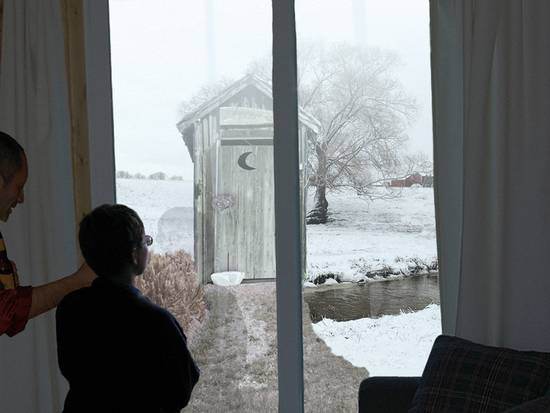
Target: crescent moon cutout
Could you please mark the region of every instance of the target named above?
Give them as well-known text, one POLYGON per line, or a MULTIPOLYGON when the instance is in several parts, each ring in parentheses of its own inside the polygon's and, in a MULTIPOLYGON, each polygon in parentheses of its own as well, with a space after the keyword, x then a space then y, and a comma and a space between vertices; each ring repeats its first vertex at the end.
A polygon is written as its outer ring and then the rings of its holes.
POLYGON ((253 170, 257 169, 256 168, 251 166, 246 163, 247 157, 253 152, 245 152, 239 156, 238 163, 238 164, 242 169, 250 171, 253 170))

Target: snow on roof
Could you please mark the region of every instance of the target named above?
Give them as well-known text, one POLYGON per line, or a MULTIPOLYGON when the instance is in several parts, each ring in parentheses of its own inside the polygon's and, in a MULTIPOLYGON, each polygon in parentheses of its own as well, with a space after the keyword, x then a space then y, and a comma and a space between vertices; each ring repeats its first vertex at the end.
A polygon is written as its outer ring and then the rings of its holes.
POLYGON ((241 126, 264 125, 273 125, 273 111, 269 110, 243 107, 220 107, 220 126, 241 126))
MULTIPOLYGON (((272 99, 272 88, 271 83, 253 74, 249 74, 227 88, 216 97, 200 105, 197 109, 183 117, 177 124, 178 130, 183 134, 186 129, 192 125, 194 121, 203 117, 214 110, 215 108, 220 107, 223 103, 249 86, 254 87, 270 99, 272 99)), ((299 121, 314 132, 319 134, 320 126, 319 121, 301 108, 298 108, 298 115, 299 121)), ((245 110, 238 116, 246 116, 245 110)), ((272 111, 268 111, 271 113, 271 124, 272 122, 272 111)), ((249 111, 248 115, 252 114, 249 111)), ((256 111, 260 109, 253 109, 256 111)))

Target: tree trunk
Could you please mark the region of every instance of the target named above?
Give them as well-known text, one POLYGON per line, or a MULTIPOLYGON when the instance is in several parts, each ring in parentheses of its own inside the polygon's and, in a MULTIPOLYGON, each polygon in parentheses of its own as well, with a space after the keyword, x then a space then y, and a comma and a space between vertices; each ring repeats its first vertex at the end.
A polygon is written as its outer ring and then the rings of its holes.
POLYGON ((315 184, 316 190, 314 200, 315 206, 307 215, 307 224, 327 224, 329 215, 328 212, 328 202, 326 198, 326 190, 327 164, 326 145, 316 144, 315 147, 317 156, 318 164, 317 172, 315 178, 315 184))
POLYGON ((314 208, 308 213, 307 218, 307 224, 323 224, 327 223, 328 219, 328 202, 326 199, 326 185, 317 185, 316 189, 315 198, 315 204, 314 208))

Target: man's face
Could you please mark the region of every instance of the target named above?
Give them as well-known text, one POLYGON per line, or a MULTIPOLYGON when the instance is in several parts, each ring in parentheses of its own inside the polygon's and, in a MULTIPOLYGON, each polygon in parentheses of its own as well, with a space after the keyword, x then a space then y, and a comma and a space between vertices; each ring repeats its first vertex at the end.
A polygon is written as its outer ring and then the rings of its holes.
POLYGON ((15 174, 9 182, 5 182, 0 175, 0 221, 6 222, 14 208, 19 204, 24 202, 24 186, 27 180, 28 174, 28 169, 25 155, 22 155, 23 160, 21 168, 15 174))

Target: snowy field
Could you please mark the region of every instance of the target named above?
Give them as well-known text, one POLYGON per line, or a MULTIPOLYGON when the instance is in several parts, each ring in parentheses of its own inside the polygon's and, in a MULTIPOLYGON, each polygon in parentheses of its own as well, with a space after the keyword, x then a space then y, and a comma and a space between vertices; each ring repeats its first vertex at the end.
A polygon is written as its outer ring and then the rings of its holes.
POLYGON ((435 338, 441 333, 440 314, 440 305, 433 304, 422 310, 398 315, 388 315, 373 319, 369 318, 340 322, 326 319, 313 325, 314 331, 329 347, 334 354, 341 356, 355 366, 367 368, 371 376, 421 376, 435 338))
MULTIPOLYGON (((414 259, 428 264, 436 260, 436 243, 433 198, 433 190, 429 188, 406 188, 394 191, 388 199, 377 199, 369 202, 349 192, 330 194, 328 198, 332 221, 326 225, 311 225, 307 227, 308 278, 312 279, 319 274, 336 273, 343 281, 356 281, 365 279, 365 272, 387 268, 406 274, 414 259)), ((157 252, 166 252, 182 248, 193 254, 193 183, 189 181, 161 181, 118 179, 117 184, 117 200, 135 209, 143 219, 147 233, 155 239, 153 247, 157 252)), ((385 189, 378 188, 378 195, 389 195, 385 189)))
POLYGON ((116 183, 117 193, 117 202, 128 206, 135 210, 143 220, 146 233, 152 236, 154 240, 152 248, 155 252, 165 253, 182 248, 193 255, 193 181, 173 181, 126 179, 117 179, 116 183))
POLYGON ((387 198, 367 201, 351 193, 330 194, 328 198, 332 221, 326 225, 311 225, 307 227, 308 257, 308 275, 310 279, 321 273, 332 272, 338 274, 346 281, 355 281, 365 279, 365 273, 386 268, 406 274, 414 259, 424 263, 432 263, 437 259, 433 196, 433 188, 411 188, 395 189, 390 192, 383 188, 377 188, 376 194, 387 198))

